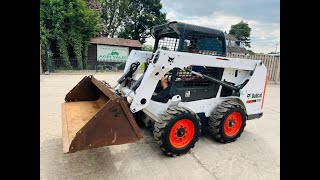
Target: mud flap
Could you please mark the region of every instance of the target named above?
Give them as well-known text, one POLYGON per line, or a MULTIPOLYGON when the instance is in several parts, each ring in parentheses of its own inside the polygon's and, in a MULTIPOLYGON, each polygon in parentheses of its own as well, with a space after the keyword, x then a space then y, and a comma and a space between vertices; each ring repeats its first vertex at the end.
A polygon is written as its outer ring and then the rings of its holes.
POLYGON ((63 152, 66 153, 70 153, 82 150, 106 146, 122 144, 133 142, 143 138, 133 116, 129 109, 129 105, 125 99, 119 96, 105 85, 105 84, 99 81, 92 76, 86 76, 66 95, 65 100, 66 102, 62 104, 61 108, 62 114, 62 120, 63 152))

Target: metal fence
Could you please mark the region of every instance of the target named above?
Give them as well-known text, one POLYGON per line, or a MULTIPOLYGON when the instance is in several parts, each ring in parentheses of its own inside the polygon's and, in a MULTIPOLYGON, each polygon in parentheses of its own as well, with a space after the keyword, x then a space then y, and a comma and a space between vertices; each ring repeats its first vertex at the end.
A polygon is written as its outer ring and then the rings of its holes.
MULTIPOLYGON (((279 84, 280 82, 280 57, 268 55, 252 55, 250 56, 246 55, 232 54, 227 54, 227 57, 236 58, 248 59, 261 60, 265 65, 267 69, 268 77, 270 83, 274 83, 279 84)), ((92 60, 88 59, 87 62, 86 66, 82 69, 80 70, 89 70, 97 72, 116 72, 121 71, 123 70, 125 66, 125 62, 101 62, 94 60, 92 60)), ((49 72, 70 71, 70 70, 75 71, 79 71, 78 65, 78 61, 75 59, 71 59, 69 60, 71 67, 68 68, 64 67, 64 65, 62 59, 52 59, 49 63, 45 62, 42 63, 42 67, 44 71, 45 72, 49 70, 49 72)), ((140 73, 143 72, 143 67, 140 67, 139 70, 140 73)))
POLYGON ((273 83, 280 84, 280 58, 279 56, 265 55, 254 55, 246 56, 248 55, 231 54, 227 54, 227 57, 236 58, 247 59, 262 60, 267 69, 268 78, 268 82, 273 83))
POLYGON ((71 66, 67 67, 62 59, 52 59, 48 62, 50 63, 44 62, 42 64, 44 71, 54 72, 65 71, 70 71, 89 70, 93 70, 97 72, 110 72, 119 71, 123 70, 125 66, 125 62, 102 62, 94 60, 88 59, 81 69, 80 67, 79 69, 78 62, 76 59, 69 59, 70 65, 71 66))

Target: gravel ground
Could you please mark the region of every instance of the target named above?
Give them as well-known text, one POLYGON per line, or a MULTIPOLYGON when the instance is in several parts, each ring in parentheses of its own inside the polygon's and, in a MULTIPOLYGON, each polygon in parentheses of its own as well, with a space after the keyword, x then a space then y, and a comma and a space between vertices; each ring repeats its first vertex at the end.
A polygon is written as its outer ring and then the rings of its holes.
MULTIPOLYGON (((188 153, 179 157, 172 158, 164 155, 154 139, 151 131, 144 127, 140 127, 144 138, 134 143, 105 147, 89 150, 85 150, 70 154, 63 154, 62 147, 61 103, 63 103, 66 93, 70 90, 83 78, 85 74, 52 74, 48 75, 40 75, 40 179, 140 179, 233 179, 250 179, 254 180, 263 179, 280 179, 280 85, 267 85, 266 97, 263 111, 265 115, 261 118, 256 120, 248 121, 245 130, 240 138, 235 142, 228 144, 222 144, 215 141, 207 134, 203 135, 196 144, 194 148, 188 153)), ((115 83, 120 74, 98 74, 93 75, 98 79, 105 80, 111 84, 115 83)))

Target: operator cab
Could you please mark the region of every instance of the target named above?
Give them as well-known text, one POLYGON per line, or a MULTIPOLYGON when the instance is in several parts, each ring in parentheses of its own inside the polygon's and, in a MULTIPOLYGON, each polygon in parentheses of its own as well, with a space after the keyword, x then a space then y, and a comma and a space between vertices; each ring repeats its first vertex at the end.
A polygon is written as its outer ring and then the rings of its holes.
MULTIPOLYGON (((226 45, 225 36, 222 31, 210 28, 193 25, 175 21, 154 27, 151 31, 152 35, 155 39, 153 53, 155 53, 157 49, 161 49, 165 50, 200 54, 207 55, 226 56, 226 45)), ((166 102, 175 95, 180 95, 182 99, 182 102, 196 101, 196 100, 212 98, 216 97, 219 87, 219 85, 204 79, 182 80, 194 76, 189 72, 184 71, 176 67, 167 73, 171 77, 167 88, 163 89, 160 81, 159 81, 152 100, 160 102, 166 102)), ((193 67, 188 67, 193 70, 198 69, 201 74, 207 75, 215 78, 221 80, 224 68, 191 66, 193 67)))
POLYGON ((210 28, 193 25, 175 21, 165 24, 153 27, 151 31, 152 35, 155 39, 154 49, 153 52, 160 48, 166 50, 184 52, 188 52, 188 48, 191 44, 195 44, 199 54, 212 55, 217 55, 226 56, 226 45, 225 36, 222 31, 210 28))

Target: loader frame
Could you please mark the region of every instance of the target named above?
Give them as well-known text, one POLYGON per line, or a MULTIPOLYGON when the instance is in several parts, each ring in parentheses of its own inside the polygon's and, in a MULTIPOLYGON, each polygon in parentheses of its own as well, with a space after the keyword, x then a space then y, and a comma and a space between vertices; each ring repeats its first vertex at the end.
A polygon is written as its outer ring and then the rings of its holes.
MULTIPOLYGON (((129 68, 130 64, 139 62, 140 64, 145 63, 149 63, 148 68, 144 73, 139 80, 139 87, 135 90, 129 88, 122 83, 117 85, 116 90, 125 97, 131 97, 130 109, 133 114, 141 110, 157 122, 159 114, 163 113, 169 106, 178 105, 190 108, 196 113, 205 113, 205 116, 209 116, 214 108, 223 100, 230 99, 239 102, 245 107, 248 117, 262 117, 262 106, 266 77, 266 68, 260 60, 252 60, 233 58, 221 58, 221 56, 216 56, 196 54, 163 50, 160 49, 155 52, 153 58, 151 53, 147 53, 143 51, 139 51, 133 50, 129 56, 125 71, 129 68), (241 85, 247 80, 246 84, 239 91, 239 96, 233 96, 221 97, 222 86, 219 84, 219 89, 216 97, 214 98, 200 100, 187 102, 181 102, 181 95, 175 95, 166 103, 157 102, 150 99, 151 98, 158 82, 166 73, 173 69, 178 69, 183 70, 191 65, 196 66, 206 66, 210 67, 225 68, 222 77, 222 81, 233 82, 235 87, 241 85)), ((136 78, 137 72, 134 72, 132 78, 136 78)))
MULTIPOLYGON (((226 58, 226 49, 225 34, 219 30, 174 21, 166 24, 153 27, 152 32, 155 41, 153 53, 133 50, 130 54, 125 68, 125 72, 129 71, 131 65, 135 63, 145 64, 145 71, 135 83, 132 87, 127 87, 125 83, 119 83, 117 91, 126 97, 130 96, 130 108, 131 112, 135 113, 141 110, 157 122, 159 114, 162 114, 169 106, 178 105, 187 107, 198 113, 204 113, 206 117, 210 116, 213 109, 222 101, 229 99, 236 101, 245 107, 248 119, 258 118, 262 116, 263 99, 265 92, 265 87, 267 79, 266 68, 260 60, 252 60, 233 58, 226 58), (161 102, 153 100, 153 93, 160 79, 168 72, 171 76, 171 85, 169 85, 171 98, 161 102), (197 73, 190 71, 189 66, 201 66, 211 68, 215 73, 202 74, 202 80, 186 84, 176 81, 177 77, 197 73), (187 53, 187 47, 193 44, 198 51, 198 54, 187 53)), ((132 77, 134 79, 137 73, 135 72, 132 77)))

